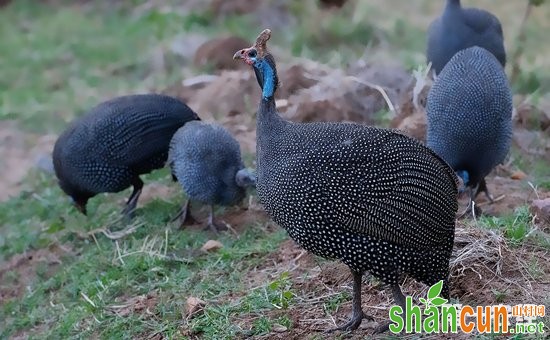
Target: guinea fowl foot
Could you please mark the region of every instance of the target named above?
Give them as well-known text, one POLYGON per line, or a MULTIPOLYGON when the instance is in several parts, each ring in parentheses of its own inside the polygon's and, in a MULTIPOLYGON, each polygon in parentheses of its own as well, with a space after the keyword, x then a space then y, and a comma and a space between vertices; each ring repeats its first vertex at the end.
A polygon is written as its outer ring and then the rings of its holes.
POLYGON ((137 205, 138 200, 142 191, 143 185, 144 183, 138 178, 134 180, 133 185, 133 191, 127 202, 126 207, 122 210, 122 214, 128 219, 133 219, 137 205))
POLYGON ((205 227, 205 231, 206 230, 210 229, 212 231, 218 233, 216 232, 224 231, 229 229, 226 223, 220 221, 216 221, 214 218, 214 209, 212 205, 210 207, 210 212, 209 214, 207 226, 205 227))
POLYGON ((482 179, 479 184, 476 191, 475 196, 476 196, 481 192, 483 192, 490 203, 494 203, 494 198, 489 191, 485 180, 486 179, 482 179))
POLYGON ((492 203, 492 198, 488 192, 484 179, 475 187, 469 189, 470 199, 467 208, 460 214, 458 218, 461 219, 471 213, 473 219, 475 220, 477 216, 482 215, 482 209, 477 206, 475 202, 475 198, 480 191, 481 190, 485 191, 487 196, 492 203))
MULTIPOLYGON (((401 290, 399 285, 397 284, 392 284, 391 286, 392 294, 394 299, 394 303, 397 305, 401 306, 404 312, 406 309, 406 299, 401 290)), ((375 329, 374 334, 378 334, 383 333, 389 331, 389 327, 391 324, 391 322, 386 322, 376 328, 375 329)), ((402 317, 406 319, 404 316, 402 317)))
POLYGON ((337 331, 342 331, 349 332, 354 330, 358 328, 360 325, 362 321, 366 316, 362 310, 359 315, 353 314, 350 320, 345 324, 339 327, 333 328, 330 329, 325 332, 327 333, 331 333, 337 331))
POLYGON ((178 213, 171 221, 172 222, 179 220, 180 224, 180 229, 184 229, 185 225, 197 224, 197 220, 191 215, 190 208, 190 201, 188 200, 178 213))
POLYGON ((353 291, 352 314, 351 319, 345 324, 339 327, 333 328, 326 331, 328 333, 336 331, 344 331, 349 332, 357 329, 360 325, 363 319, 367 317, 363 311, 361 305, 361 285, 362 273, 359 273, 352 270, 353 280, 353 291))
POLYGON ((134 196, 136 197, 131 197, 124 209, 122 210, 121 214, 126 218, 130 220, 134 218, 137 205, 137 199, 139 195, 134 196))
POLYGON ((213 221, 206 224, 208 225, 203 229, 208 230, 210 230, 214 232, 218 232, 225 231, 229 229, 225 223, 223 222, 217 221, 213 221))
POLYGON ((134 205, 135 206, 126 205, 126 206, 121 212, 121 213, 125 219, 130 220, 132 220, 135 216, 135 212, 136 206, 134 205))
POLYGON ((389 327, 391 323, 392 322, 387 322, 383 324, 374 329, 374 334, 379 334, 384 333, 388 331, 389 331, 389 327))

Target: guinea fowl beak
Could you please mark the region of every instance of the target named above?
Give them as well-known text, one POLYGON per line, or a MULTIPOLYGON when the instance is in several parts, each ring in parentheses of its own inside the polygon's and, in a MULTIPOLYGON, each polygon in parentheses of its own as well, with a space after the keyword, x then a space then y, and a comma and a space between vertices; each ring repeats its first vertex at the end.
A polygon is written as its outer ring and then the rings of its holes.
POLYGON ((246 64, 251 65, 253 64, 253 62, 248 56, 248 51, 251 49, 249 48, 245 48, 247 49, 242 49, 236 52, 233 57, 234 60, 242 59, 246 64))
POLYGON ((243 48, 242 50, 238 50, 233 56, 233 59, 238 60, 236 59, 241 59, 246 63, 249 65, 255 64, 254 63, 254 61, 248 57, 248 51, 251 49, 249 48, 243 48))
POLYGON ((241 59, 245 59, 246 53, 246 49, 241 49, 234 54, 233 59, 236 60, 241 59))

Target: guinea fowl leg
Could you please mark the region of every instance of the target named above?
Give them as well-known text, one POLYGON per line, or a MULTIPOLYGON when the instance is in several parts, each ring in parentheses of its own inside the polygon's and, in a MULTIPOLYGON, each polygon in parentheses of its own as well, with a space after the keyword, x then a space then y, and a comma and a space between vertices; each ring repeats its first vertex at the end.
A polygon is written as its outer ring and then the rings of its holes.
POLYGON ((222 223, 215 220, 214 217, 214 206, 210 205, 209 209, 210 209, 208 218, 208 222, 206 228, 204 229, 209 229, 215 232, 223 231, 228 229, 226 225, 222 223))
POLYGON ((186 200, 188 201, 182 207, 178 213, 170 222, 173 222, 179 219, 180 223, 180 229, 183 229, 185 225, 194 224, 198 222, 193 218, 191 214, 190 207, 190 200, 186 200))
MULTIPOLYGON (((401 306, 403 310, 403 314, 401 318, 406 319, 405 313, 406 307, 406 299, 404 295, 401 290, 400 286, 398 284, 395 284, 391 285, 392 294, 394 299, 394 303, 397 305, 401 306)), ((374 333, 377 334, 385 332, 389 330, 389 325, 390 327, 391 322, 387 322, 376 328, 374 333)))
POLYGON ((143 182, 139 177, 135 177, 137 178, 132 181, 133 188, 133 192, 129 198, 125 208, 123 209, 122 214, 126 216, 127 218, 132 219, 134 215, 134 211, 135 211, 140 194, 141 194, 144 183, 143 182))
POLYGON ((483 178, 480 182, 476 191, 475 196, 477 196, 480 192, 484 192, 484 193, 489 201, 491 202, 489 203, 494 203, 494 199, 492 195, 490 193, 487 186, 485 179, 483 178))
MULTIPOLYGON (((482 184, 480 181, 474 188, 468 188, 469 192, 469 202, 467 207, 464 211, 458 218, 460 219, 464 217, 468 214, 471 213, 475 221, 477 215, 481 214, 481 209, 475 205, 475 198, 477 194, 480 190, 479 189, 482 184)), ((486 184, 485 186, 485 191, 486 189, 486 184)), ((485 183, 484 180, 483 183, 485 183)))
POLYGON ((352 331, 358 328, 364 318, 366 317, 362 309, 361 304, 361 287, 362 273, 359 273, 352 270, 353 280, 353 291, 352 314, 351 319, 347 323, 342 326, 336 328, 330 329, 326 332, 343 331, 352 331))

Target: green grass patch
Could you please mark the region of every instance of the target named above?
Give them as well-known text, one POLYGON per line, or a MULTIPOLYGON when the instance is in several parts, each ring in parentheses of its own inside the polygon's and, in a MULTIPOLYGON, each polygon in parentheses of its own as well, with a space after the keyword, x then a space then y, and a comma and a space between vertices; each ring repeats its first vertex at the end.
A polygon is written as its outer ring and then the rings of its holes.
MULTIPOLYGON (((108 338, 138 337, 159 332, 166 336, 180 336, 185 330, 210 336, 247 333, 264 334, 262 323, 251 325, 249 330, 232 327, 232 319, 256 317, 258 312, 288 307, 293 298, 288 274, 283 274, 277 279, 249 292, 245 282, 246 274, 264 262, 264 258, 274 251, 287 236, 283 230, 268 232, 260 222, 247 226, 238 226, 244 230, 237 236, 231 233, 217 235, 196 229, 180 230, 168 221, 179 209, 182 199, 178 184, 172 182, 168 170, 164 169, 144 177, 146 185, 153 181, 177 187, 173 196, 153 200, 137 210, 135 219, 130 222, 121 218, 120 212, 131 189, 121 193, 98 195, 89 202, 89 217, 83 216, 71 206, 68 198, 58 187, 53 175, 37 171, 31 173, 21 194, 0 205, 0 259, 5 262, 22 253, 45 258, 26 261, 3 274, 0 289, 10 293, 0 306, 0 338, 6 338, 20 333, 41 338, 93 337, 108 338), (208 302, 204 313, 188 321, 185 317, 185 301, 190 296, 198 297, 208 302), (210 238, 218 239, 225 247, 213 253, 204 253, 198 250, 210 238), (136 230, 117 240, 108 239, 100 230, 108 228, 114 236, 132 226, 136 230), (150 300, 154 302, 141 309, 131 309, 150 300)), ((279 324, 284 321, 274 318, 270 323, 279 324)))
POLYGON ((169 85, 181 79, 182 60, 170 47, 176 36, 196 25, 205 25, 205 19, 200 20, 195 12, 185 15, 153 9, 148 11, 134 11, 134 6, 123 7, 114 5, 110 9, 96 5, 55 6, 27 1, 16 1, 0 11, 0 30, 4 33, 0 45, 2 51, 2 65, 0 72, 0 119, 15 119, 26 129, 41 132, 59 132, 66 122, 104 99, 118 95, 148 91, 159 88, 158 84, 169 85))
POLYGON ((72 209, 50 179, 39 176, 38 181, 43 189, 32 194, 41 196, 41 200, 29 199, 28 194, 23 194, 1 206, 0 215, 4 222, 0 252, 5 259, 15 254, 44 248, 67 247, 69 251, 59 254, 60 265, 41 261, 28 272, 19 272, 16 268, 6 274, 1 286, 3 290, 20 282, 23 274, 31 279, 22 296, 6 299, 0 307, 0 337, 5 338, 24 330, 27 334, 50 338, 85 337, 98 336, 102 338, 136 337, 157 332, 167 336, 176 335, 184 328, 185 299, 192 295, 209 302, 205 312, 190 323, 192 331, 207 334, 229 334, 231 317, 240 317, 248 313, 288 306, 292 299, 287 275, 247 294, 243 274, 260 264, 267 255, 276 249, 285 236, 284 231, 267 232, 262 224, 251 224, 237 237, 230 233, 215 235, 196 230, 177 230, 175 225, 168 224, 167 220, 179 205, 156 200, 140 209, 135 220, 130 222, 137 227, 136 231, 118 240, 111 240, 98 231, 93 237, 82 237, 86 232, 109 225, 113 230, 129 227, 121 221, 114 225, 111 221, 117 217, 121 207, 117 204, 106 205, 113 197, 102 197, 101 212, 87 218, 72 209), (205 254, 197 250, 212 236, 225 246, 217 252, 205 254), (130 310, 122 306, 129 301, 138 306, 143 297, 149 297, 155 302, 146 310, 130 310), (244 295, 237 307, 231 305, 235 295, 244 295), (30 220, 21 219, 22 214, 31 215, 30 220), (215 317, 217 322, 205 322, 215 317))
POLYGON ((501 231, 506 239, 514 246, 521 246, 523 243, 528 242, 543 247, 550 248, 550 240, 547 234, 540 232, 533 223, 533 217, 530 212, 528 205, 518 207, 510 214, 497 217, 495 216, 481 216, 478 221, 480 226, 491 229, 495 229, 501 231))

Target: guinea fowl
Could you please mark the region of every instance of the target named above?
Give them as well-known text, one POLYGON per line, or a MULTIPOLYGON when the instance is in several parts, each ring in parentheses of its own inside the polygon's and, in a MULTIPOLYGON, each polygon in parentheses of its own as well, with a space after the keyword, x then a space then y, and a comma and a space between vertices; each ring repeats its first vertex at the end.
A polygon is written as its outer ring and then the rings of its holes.
MULTIPOLYGON (((390 285, 396 303, 404 307, 405 299, 398 284, 401 276, 407 274, 429 285, 443 280, 443 296, 448 297, 449 261, 453 245, 457 204, 457 178, 453 171, 439 156, 416 140, 395 131, 351 123, 295 123, 284 120, 277 112, 274 97, 278 84, 277 70, 273 56, 266 50, 266 43, 272 33, 265 29, 258 37, 254 46, 236 52, 233 58, 242 60, 253 67, 262 91, 257 117, 257 194, 269 216, 288 232, 289 236, 305 249, 319 256, 340 260, 349 267, 353 276, 353 311, 350 322, 336 329, 355 330, 365 316, 361 306, 361 286, 362 274, 367 271, 390 285)), ((388 325, 383 325, 377 331, 386 330, 388 325)))
POLYGON ((458 174, 470 192, 470 203, 467 211, 472 208, 473 201, 479 192, 484 191, 488 198, 492 201, 484 179, 496 165, 503 162, 511 146, 512 134, 512 95, 506 75, 496 58, 488 51, 480 47, 471 47, 457 53, 445 66, 432 87, 428 95, 426 108, 427 116, 427 146, 447 161, 458 174))
POLYGON ((172 170, 173 175, 182 186, 189 198, 178 215, 181 219, 183 225, 190 216, 189 205, 191 199, 210 205, 210 211, 207 226, 214 230, 223 229, 223 225, 214 220, 213 205, 219 205, 228 206, 238 204, 245 196, 247 186, 255 186, 255 176, 250 170, 245 168, 241 158, 240 145, 230 133, 221 125, 196 121, 187 123, 175 133, 170 143, 168 162, 172 170))
POLYGON ((86 206, 89 199, 99 193, 108 192, 119 192, 129 187, 134 186, 123 213, 130 218, 134 211, 144 183, 139 176, 164 166, 167 158, 170 139, 175 132, 187 122, 201 119, 187 105, 175 98, 158 94, 144 94, 118 97, 102 103, 93 108, 84 116, 74 121, 60 136, 55 144, 53 152, 54 169, 62 190, 71 197, 77 209, 86 215, 86 206))
POLYGON ((459 51, 466 48, 474 46, 479 46, 485 48, 495 56, 503 67, 506 65, 506 57, 502 27, 497 17, 487 11, 475 8, 462 8, 459 0, 447 0, 445 9, 442 15, 431 23, 428 30, 427 47, 427 61, 432 63, 432 68, 436 74, 439 74, 447 62, 459 51))

